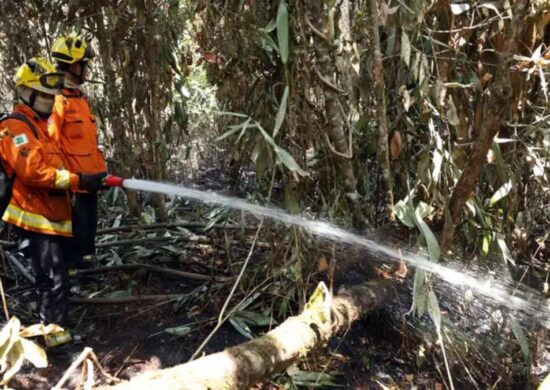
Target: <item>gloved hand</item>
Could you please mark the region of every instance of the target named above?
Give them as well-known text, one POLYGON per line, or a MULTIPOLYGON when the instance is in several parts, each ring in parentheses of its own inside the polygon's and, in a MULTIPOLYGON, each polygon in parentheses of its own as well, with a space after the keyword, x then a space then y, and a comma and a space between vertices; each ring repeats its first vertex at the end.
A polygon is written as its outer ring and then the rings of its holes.
POLYGON ((78 174, 80 179, 79 184, 79 189, 94 192, 103 189, 107 188, 106 182, 107 172, 103 172, 95 174, 78 174))

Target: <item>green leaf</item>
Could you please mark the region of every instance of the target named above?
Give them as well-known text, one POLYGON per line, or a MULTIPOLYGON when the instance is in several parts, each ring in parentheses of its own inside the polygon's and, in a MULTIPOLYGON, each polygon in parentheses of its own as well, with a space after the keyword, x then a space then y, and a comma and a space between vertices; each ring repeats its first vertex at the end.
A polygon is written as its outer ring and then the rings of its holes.
POLYGON ((427 306, 427 301, 428 297, 427 295, 426 272, 418 268, 415 272, 413 288, 413 307, 416 307, 418 317, 422 317, 426 310, 427 306))
POLYGON ((276 19, 271 19, 268 24, 264 27, 259 30, 261 30, 267 33, 274 31, 277 26, 277 22, 276 19))
POLYGON ((279 4, 276 23, 277 23, 277 35, 279 50, 283 64, 287 63, 289 55, 289 38, 288 15, 288 9, 285 1, 281 0, 279 4))
POLYGON ((111 292, 104 295, 106 297, 111 298, 126 297, 130 296, 129 292, 126 290, 117 290, 112 292, 111 292))
POLYGON ((406 32, 402 30, 401 39, 401 58, 406 65, 410 67, 411 46, 409 38, 406 32))
POLYGON ((167 328, 163 331, 171 335, 181 337, 185 336, 192 332, 192 328, 190 326, 185 325, 171 328, 167 328))
POLYGON ((530 361, 530 353, 529 344, 526 335, 514 316, 511 320, 511 329, 521 348, 525 361, 529 363, 530 361))
POLYGON ((278 159, 282 163, 290 170, 296 172, 302 176, 308 176, 308 173, 301 168, 290 154, 285 150, 279 147, 276 147, 275 151, 278 159))
POLYGON ((414 213, 412 209, 409 204, 408 204, 403 200, 399 200, 394 206, 394 211, 399 220, 406 226, 410 228, 415 228, 415 222, 414 213))
POLYGON ((283 95, 276 118, 275 126, 274 129, 273 133, 273 137, 274 139, 281 127, 286 113, 287 103, 289 92, 289 87, 285 85, 285 89, 283 95))
POLYGON ((292 381, 297 385, 301 386, 314 387, 328 387, 326 386, 335 387, 343 387, 345 386, 340 386, 334 383, 334 378, 330 375, 326 373, 320 372, 315 372, 303 371, 297 370, 291 377, 292 381))
POLYGON ((251 304, 261 295, 259 292, 257 292, 255 293, 241 302, 235 309, 238 310, 243 310, 247 308, 251 304))
POLYGON ((438 334, 441 330, 441 313, 437 297, 434 291, 430 290, 428 293, 428 312, 433 322, 436 327, 438 334))
POLYGON ((251 331, 249 327, 244 320, 236 316, 233 316, 229 318, 230 322, 237 331, 241 334, 247 338, 252 339, 253 337, 251 331))
POLYGON ((235 316, 251 325, 260 326, 266 326, 273 325, 277 323, 271 316, 267 316, 261 313, 254 312, 250 311, 241 311, 243 312, 238 312, 235 316))
POLYGON ((419 217, 423 219, 430 215, 435 209, 431 206, 424 202, 420 201, 416 207, 415 212, 419 217))
POLYGON ((507 196, 512 188, 512 183, 509 179, 509 181, 502 185, 493 195, 490 199, 489 202, 489 206, 492 206, 500 200, 507 196))
POLYGON ((416 223, 422 234, 426 242, 428 249, 429 259, 432 261, 438 261, 441 253, 440 247, 438 243, 437 239, 429 227, 417 212, 415 212, 416 219, 416 223))
POLYGON ((214 113, 218 115, 233 116, 241 118, 248 118, 248 115, 240 113, 231 112, 221 111, 217 111, 214 113))
POLYGON ((284 191, 285 202, 287 206, 287 209, 293 214, 299 214, 300 212, 300 208, 299 203, 293 191, 287 186, 285 186, 284 191))
POLYGON ((491 240, 492 236, 490 233, 485 233, 483 236, 482 244, 481 253, 485 258, 489 252, 490 246, 492 239, 491 240))

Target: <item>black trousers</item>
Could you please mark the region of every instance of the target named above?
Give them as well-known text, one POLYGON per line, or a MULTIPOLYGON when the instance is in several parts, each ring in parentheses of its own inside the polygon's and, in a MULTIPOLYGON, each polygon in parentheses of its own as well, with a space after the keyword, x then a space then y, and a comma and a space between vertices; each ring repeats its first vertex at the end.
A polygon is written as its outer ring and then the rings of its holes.
POLYGON ((35 281, 35 289, 37 297, 37 309, 40 321, 47 324, 54 323, 63 326, 67 326, 68 316, 69 279, 65 257, 67 249, 68 238, 64 237, 44 234, 32 232, 21 229, 17 229, 19 240, 19 249, 29 261, 35 281))
POLYGON ((69 241, 68 247, 70 255, 67 261, 78 268, 82 266, 82 260, 84 256, 91 255, 95 255, 95 239, 97 228, 97 192, 92 193, 75 193, 72 211, 72 222, 73 236, 69 241))

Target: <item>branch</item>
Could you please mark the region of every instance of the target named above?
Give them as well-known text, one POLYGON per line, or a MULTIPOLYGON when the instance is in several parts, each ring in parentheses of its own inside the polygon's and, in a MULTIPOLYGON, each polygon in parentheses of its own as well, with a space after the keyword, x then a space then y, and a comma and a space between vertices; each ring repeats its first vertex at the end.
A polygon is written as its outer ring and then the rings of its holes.
POLYGON ((336 92, 343 95, 348 95, 348 92, 345 91, 339 88, 333 84, 327 79, 322 75, 318 68, 314 64, 313 68, 317 76, 323 84, 331 89, 336 92))
POLYGON ((69 303, 82 304, 97 304, 101 305, 108 304, 124 304, 140 302, 159 301, 168 301, 178 299, 182 297, 182 294, 161 294, 159 295, 144 295, 136 296, 104 298, 69 298, 69 303))
POLYGON ((171 276, 181 277, 191 279, 205 281, 213 281, 221 283, 229 282, 235 280, 232 277, 212 276, 188 272, 179 270, 141 263, 137 263, 135 264, 126 264, 111 266, 100 267, 89 269, 76 270, 76 275, 84 275, 97 273, 116 272, 114 271, 143 269, 171 276))
POLYGON ((202 228, 202 230, 207 230, 215 228, 218 229, 236 229, 253 230, 257 228, 253 226, 243 226, 235 224, 215 224, 210 226, 206 223, 194 222, 176 222, 174 223, 158 223, 143 225, 130 225, 115 227, 100 229, 97 232, 98 235, 107 234, 115 232, 127 231, 140 230, 148 230, 164 228, 182 227, 191 228, 202 228), (204 229, 207 227, 208 225, 208 229, 204 229))

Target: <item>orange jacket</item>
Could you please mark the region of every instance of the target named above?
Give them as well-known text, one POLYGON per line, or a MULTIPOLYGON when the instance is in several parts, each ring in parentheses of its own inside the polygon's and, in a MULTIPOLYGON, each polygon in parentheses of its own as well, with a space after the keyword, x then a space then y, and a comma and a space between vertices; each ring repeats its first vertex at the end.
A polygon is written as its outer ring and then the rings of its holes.
POLYGON ((62 94, 56 96, 55 102, 51 117, 48 121, 48 132, 53 139, 60 145, 65 163, 70 172, 91 174, 103 172, 107 170, 103 155, 98 148, 96 121, 95 116, 90 112, 90 108, 85 95, 79 89, 70 89, 66 88, 62 90, 62 94))
POLYGON ((71 204, 68 189, 77 190, 79 182, 79 176, 64 169, 60 149, 48 136, 46 120, 38 118, 28 106, 17 104, 14 111, 24 115, 34 124, 38 136, 38 140, 30 128, 23 122, 17 119, 6 119, 0 123, 0 155, 3 167, 7 175, 12 178, 15 173, 12 197, 2 219, 23 229, 40 233, 65 236, 72 236, 71 213, 71 204))

